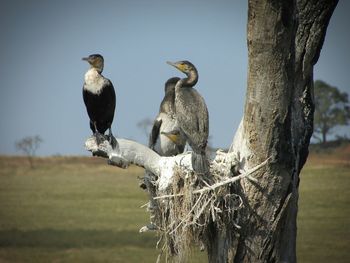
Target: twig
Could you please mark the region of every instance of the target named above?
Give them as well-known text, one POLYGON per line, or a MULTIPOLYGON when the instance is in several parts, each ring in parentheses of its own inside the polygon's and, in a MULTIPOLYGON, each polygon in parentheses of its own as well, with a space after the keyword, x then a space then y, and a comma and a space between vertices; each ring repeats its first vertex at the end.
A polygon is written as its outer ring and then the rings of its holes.
POLYGON ((185 194, 168 194, 170 195, 165 195, 153 197, 153 199, 162 199, 166 198, 179 197, 183 196, 185 194))
POLYGON ((151 203, 149 202, 146 203, 140 206, 140 208, 148 207, 147 206, 151 203))
POLYGON ((176 231, 186 220, 191 214, 194 210, 196 206, 197 206, 203 195, 200 195, 196 202, 193 206, 191 210, 189 212, 179 224, 169 233, 170 235, 176 231))
MULTIPOLYGON (((193 191, 193 194, 200 194, 207 191, 213 190, 221 186, 228 184, 233 183, 246 177, 251 177, 251 174, 255 172, 260 169, 267 164, 270 159, 270 157, 263 162, 256 166, 252 168, 246 172, 237 176, 230 178, 221 182, 216 183, 210 186, 204 187, 201 189, 200 189, 193 191)), ((159 199, 170 198, 182 196, 185 194, 173 194, 171 195, 165 195, 154 197, 154 199, 159 199)))
POLYGON ((224 185, 235 182, 246 177, 248 177, 253 173, 261 168, 267 164, 270 157, 263 162, 249 170, 245 173, 239 175, 217 183, 212 185, 209 187, 205 187, 201 189, 197 190, 193 192, 195 194, 204 192, 210 190, 212 190, 224 185))
POLYGON ((194 220, 197 220, 199 217, 203 212, 209 203, 211 202, 212 197, 212 195, 202 207, 199 212, 195 215, 194 220))

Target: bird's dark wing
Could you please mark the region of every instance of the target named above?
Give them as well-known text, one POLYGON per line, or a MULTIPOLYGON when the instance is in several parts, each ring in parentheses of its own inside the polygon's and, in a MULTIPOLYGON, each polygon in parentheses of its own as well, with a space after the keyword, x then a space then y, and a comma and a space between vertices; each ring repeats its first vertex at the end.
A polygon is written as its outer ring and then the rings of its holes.
POLYGON ((83 93, 83 98, 87 111, 88 115, 91 121, 92 120, 94 119, 94 111, 93 113, 94 106, 93 108, 94 102, 94 95, 88 91, 83 88, 82 95, 83 93))
POLYGON ((192 88, 181 88, 176 99, 176 117, 180 125, 182 130, 185 134, 189 144, 195 151, 199 151, 205 149, 207 142, 209 131, 209 120, 208 111, 204 100, 200 94, 196 90, 192 88))
POLYGON ((116 95, 114 87, 111 81, 107 79, 105 80, 107 80, 105 85, 103 89, 105 94, 104 95, 109 99, 106 99, 107 104, 106 107, 106 120, 111 124, 113 121, 116 104, 116 95))
POLYGON ((150 149, 154 149, 154 147, 159 136, 161 124, 162 124, 162 120, 158 118, 154 121, 154 122, 150 136, 149 141, 149 147, 150 149))

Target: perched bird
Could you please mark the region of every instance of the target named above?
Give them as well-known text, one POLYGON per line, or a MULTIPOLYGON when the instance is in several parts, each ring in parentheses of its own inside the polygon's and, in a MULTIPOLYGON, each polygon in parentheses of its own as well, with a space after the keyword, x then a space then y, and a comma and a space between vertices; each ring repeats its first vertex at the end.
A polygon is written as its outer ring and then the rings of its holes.
POLYGON ((175 87, 175 113, 176 119, 181 131, 184 135, 186 140, 193 150, 192 157, 192 166, 195 171, 200 174, 207 174, 209 171, 209 165, 206 156, 206 149, 209 131, 209 119, 207 107, 203 98, 193 87, 198 82, 198 72, 194 65, 188 61, 181 61, 177 62, 167 62, 168 64, 173 66, 188 76, 179 80, 175 87))
MULTIPOLYGON (((183 152, 185 147, 186 141, 178 126, 176 122, 175 115, 175 108, 174 104, 175 96, 175 87, 176 83, 181 79, 179 78, 175 77, 167 80, 164 87, 165 94, 159 108, 159 113, 154 121, 151 133, 149 139, 149 147, 156 152, 161 156, 173 156, 179 154, 183 152)), ((143 179, 140 184, 140 188, 147 189, 153 192, 155 191, 154 186, 151 182, 155 177, 150 171, 146 171, 143 179)), ((150 206, 153 210, 157 207, 157 203, 152 199, 150 206)))
POLYGON ((149 143, 149 147, 155 151, 162 156, 173 156, 183 152, 186 142, 184 136, 180 132, 180 130, 176 122, 175 115, 175 109, 174 105, 175 95, 175 87, 176 83, 181 79, 179 78, 175 77, 169 79, 165 84, 165 95, 160 105, 159 112, 154 122, 150 136, 149 143))
POLYGON ((104 66, 104 60, 102 56, 98 54, 94 54, 87 57, 82 58, 89 63, 91 67, 86 73, 83 89, 83 97, 90 120, 90 127, 96 139, 98 145, 105 139, 104 134, 107 129, 109 130, 108 139, 113 148, 116 148, 117 142, 112 133, 111 125, 113 121, 116 103, 116 94, 112 82, 101 74, 104 66))

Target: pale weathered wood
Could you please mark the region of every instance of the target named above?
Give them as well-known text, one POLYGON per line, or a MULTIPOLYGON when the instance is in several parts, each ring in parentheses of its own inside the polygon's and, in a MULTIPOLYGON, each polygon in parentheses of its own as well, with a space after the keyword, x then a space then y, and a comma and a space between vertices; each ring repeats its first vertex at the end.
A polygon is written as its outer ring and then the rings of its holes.
POLYGON ((110 159, 109 160, 109 164, 123 168, 127 168, 130 163, 144 168, 160 178, 158 184, 160 189, 165 189, 171 182, 174 168, 178 165, 180 165, 192 171, 191 158, 191 152, 189 152, 172 157, 167 157, 159 156, 156 152, 141 144, 134 141, 120 138, 117 137, 118 147, 114 150, 106 139, 102 144, 97 145, 94 137, 92 136, 85 141, 85 148, 90 151, 95 155, 110 159))

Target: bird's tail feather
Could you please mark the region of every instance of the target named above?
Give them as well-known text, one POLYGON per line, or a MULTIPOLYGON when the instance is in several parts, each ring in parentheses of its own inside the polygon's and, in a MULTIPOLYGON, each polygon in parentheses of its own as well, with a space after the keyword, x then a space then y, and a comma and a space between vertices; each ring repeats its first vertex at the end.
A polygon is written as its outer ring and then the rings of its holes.
POLYGON ((199 174, 208 174, 209 172, 209 164, 207 159, 205 153, 198 153, 192 152, 192 157, 191 155, 192 161, 192 166, 194 171, 199 174))

